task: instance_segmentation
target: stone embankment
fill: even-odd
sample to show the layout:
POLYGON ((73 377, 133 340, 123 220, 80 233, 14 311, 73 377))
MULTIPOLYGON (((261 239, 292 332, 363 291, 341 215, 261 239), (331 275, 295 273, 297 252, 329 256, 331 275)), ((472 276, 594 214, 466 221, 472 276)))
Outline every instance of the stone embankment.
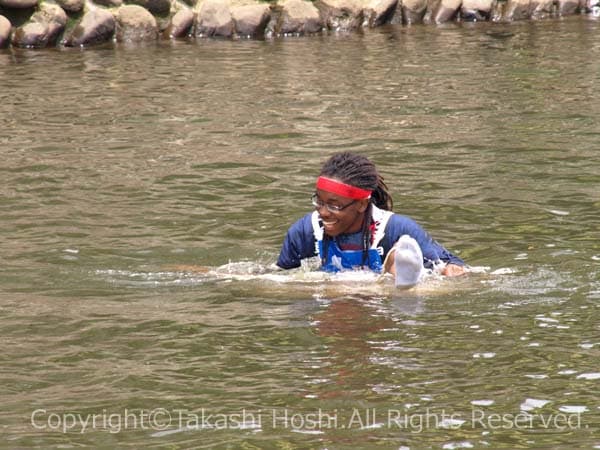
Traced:
POLYGON ((227 38, 270 38, 280 36, 313 34, 329 30, 338 31, 350 31, 365 27, 376 27, 387 23, 402 24, 436 24, 452 21, 506 21, 548 18, 595 12, 599 9, 600 0, 314 0, 283 0, 271 3, 244 0, 0 0, 0 47, 7 46, 37 48, 52 46, 88 46, 108 41, 125 42, 140 42, 161 39, 218 37, 227 38))

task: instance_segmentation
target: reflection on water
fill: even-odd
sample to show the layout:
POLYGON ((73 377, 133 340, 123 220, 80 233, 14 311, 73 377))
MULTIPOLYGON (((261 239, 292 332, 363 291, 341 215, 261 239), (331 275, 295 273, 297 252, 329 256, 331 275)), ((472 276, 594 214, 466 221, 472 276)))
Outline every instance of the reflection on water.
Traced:
POLYGON ((511 24, 468 24, 437 27, 386 27, 361 34, 271 41, 172 43, 133 49, 107 47, 83 51, 0 51, 1 152, 0 219, 0 331, 7 344, 0 358, 0 398, 5 410, 1 425, 7 448, 78 446, 272 447, 309 448, 580 448, 600 445, 594 429, 600 411, 597 396, 599 278, 597 137, 599 52, 595 19, 574 17, 559 21, 511 24), (369 273, 332 278, 313 271, 272 272, 271 267, 288 224, 310 209, 309 198, 320 163, 332 152, 344 149, 365 153, 379 165, 392 191, 397 211, 411 216, 476 269, 464 279, 432 277, 413 291, 400 291, 369 273), (228 415, 244 410, 263 418, 232 427, 190 420, 201 412, 228 415), (56 422, 67 413, 99 417, 97 426, 63 432, 56 422), (138 418, 161 407, 173 420, 143 427, 138 418), (115 428, 100 417, 124 417, 127 410, 138 415, 134 426, 115 428), (328 414, 328 422, 308 422, 319 411, 328 414), (203 272, 174 268, 206 266, 203 272))

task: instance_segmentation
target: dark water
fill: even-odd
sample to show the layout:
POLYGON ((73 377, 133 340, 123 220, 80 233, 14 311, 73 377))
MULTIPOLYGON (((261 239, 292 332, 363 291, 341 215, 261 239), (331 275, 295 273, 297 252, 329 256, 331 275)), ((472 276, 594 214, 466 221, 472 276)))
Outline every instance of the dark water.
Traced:
POLYGON ((0 359, 1 448, 31 448, 349 448, 600 448, 600 346, 599 139, 600 23, 577 17, 553 22, 376 29, 360 34, 254 42, 207 41, 129 48, 0 52, 0 190, 0 333, 4 344, 0 359), (454 280, 432 279, 414 291, 399 292, 370 278, 324 279, 311 272, 268 273, 288 225, 310 209, 309 200, 321 162, 340 149, 359 152, 375 160, 391 188, 397 211, 411 216, 477 270, 469 276, 454 280), (209 266, 208 274, 176 269, 175 265, 209 266))

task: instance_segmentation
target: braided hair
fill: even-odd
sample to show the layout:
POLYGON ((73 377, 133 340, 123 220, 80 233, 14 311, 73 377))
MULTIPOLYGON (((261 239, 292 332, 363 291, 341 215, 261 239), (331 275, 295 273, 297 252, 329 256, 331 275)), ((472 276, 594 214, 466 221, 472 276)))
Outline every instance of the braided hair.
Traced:
MULTIPOLYGON (((371 197, 367 208, 365 212, 365 219, 362 227, 363 267, 368 261, 368 250, 370 246, 372 238, 372 207, 373 203, 378 208, 391 211, 393 207, 393 201, 391 196, 382 176, 378 172, 374 164, 367 158, 361 155, 348 152, 342 152, 332 155, 323 165, 320 174, 322 176, 338 179, 344 183, 363 189, 372 191, 371 197)), ((327 255, 329 242, 331 238, 325 234, 323 238, 324 257, 323 262, 324 263, 327 255)))

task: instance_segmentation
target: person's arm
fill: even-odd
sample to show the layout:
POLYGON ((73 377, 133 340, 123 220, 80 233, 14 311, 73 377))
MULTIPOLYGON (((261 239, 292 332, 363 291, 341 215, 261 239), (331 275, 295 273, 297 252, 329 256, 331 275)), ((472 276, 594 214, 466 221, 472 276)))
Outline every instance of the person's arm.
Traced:
POLYGON ((285 237, 276 265, 283 269, 290 269, 300 267, 302 259, 315 256, 315 247, 314 234, 312 229, 311 214, 307 214, 290 227, 285 237))
POLYGON ((402 235, 407 234, 415 239, 421 248, 424 259, 424 264, 426 268, 432 268, 435 263, 442 261, 447 264, 441 273, 447 276, 455 276, 465 274, 465 264, 463 260, 456 256, 446 249, 436 241, 418 224, 412 219, 406 216, 394 214, 390 219, 387 225, 384 240, 384 251, 386 254, 393 245, 402 235))

